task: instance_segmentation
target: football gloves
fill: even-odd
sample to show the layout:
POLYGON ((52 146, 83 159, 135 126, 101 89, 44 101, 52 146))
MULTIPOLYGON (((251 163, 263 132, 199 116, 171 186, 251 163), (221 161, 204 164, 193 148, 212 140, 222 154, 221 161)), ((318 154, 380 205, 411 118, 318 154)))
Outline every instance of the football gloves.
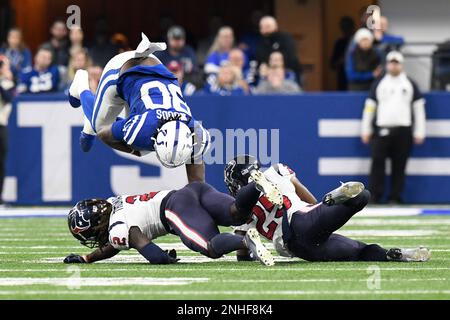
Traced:
POLYGON ((70 254, 62 261, 67 264, 76 263, 86 263, 86 262, 82 256, 74 254, 70 254))
POLYGON ((167 250, 164 251, 167 253, 169 260, 168 264, 169 263, 170 264, 178 262, 181 259, 177 258, 177 253, 175 249, 173 249, 169 251, 167 250))

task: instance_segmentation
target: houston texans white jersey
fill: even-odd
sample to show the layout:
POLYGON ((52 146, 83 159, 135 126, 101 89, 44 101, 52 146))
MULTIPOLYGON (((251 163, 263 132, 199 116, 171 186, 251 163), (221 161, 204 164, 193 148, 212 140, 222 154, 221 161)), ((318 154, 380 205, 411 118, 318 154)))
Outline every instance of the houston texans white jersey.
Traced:
MULTIPOLYGON (((284 245, 282 237, 282 222, 283 212, 278 206, 274 205, 262 194, 253 210, 252 218, 248 223, 238 227, 234 230, 246 231, 250 228, 256 228, 261 235, 273 242, 275 248, 278 253, 283 256, 291 257, 292 255, 284 245)), ((281 164, 277 164, 264 171, 265 177, 279 188, 283 196, 284 207, 287 211, 288 219, 290 223, 293 214, 310 205, 302 200, 296 195, 295 187, 290 179, 296 174, 288 166, 281 164)))
POLYGON ((119 250, 125 250, 129 249, 129 231, 131 227, 136 226, 151 240, 164 235, 168 233, 164 227, 160 219, 160 209, 161 203, 164 198, 170 191, 161 191, 138 195, 125 195, 109 198, 107 201, 113 205, 113 209, 109 223, 109 241, 113 247, 119 250))

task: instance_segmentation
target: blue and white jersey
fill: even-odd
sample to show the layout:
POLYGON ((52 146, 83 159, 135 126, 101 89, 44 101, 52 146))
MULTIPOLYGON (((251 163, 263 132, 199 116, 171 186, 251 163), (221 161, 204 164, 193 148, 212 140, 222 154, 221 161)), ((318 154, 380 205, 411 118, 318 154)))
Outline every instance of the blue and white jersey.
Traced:
POLYGON ((50 66, 47 70, 41 72, 34 69, 28 72, 22 73, 20 76, 20 83, 18 89, 19 92, 23 92, 36 93, 46 92, 57 91, 59 86, 60 80, 60 73, 58 67, 54 66, 50 66))
POLYGON ((116 140, 123 140, 137 150, 154 151, 152 137, 156 137, 159 126, 160 127, 169 120, 176 119, 183 122, 190 127, 194 132, 201 132, 200 141, 207 139, 206 133, 201 125, 195 122, 189 107, 184 98, 176 78, 162 63, 154 66, 145 66, 141 65, 130 68, 121 74, 117 82, 117 92, 119 97, 128 103, 130 109, 130 113, 129 117, 117 121, 113 124, 112 131, 116 140), (202 130, 197 130, 199 126, 202 130))

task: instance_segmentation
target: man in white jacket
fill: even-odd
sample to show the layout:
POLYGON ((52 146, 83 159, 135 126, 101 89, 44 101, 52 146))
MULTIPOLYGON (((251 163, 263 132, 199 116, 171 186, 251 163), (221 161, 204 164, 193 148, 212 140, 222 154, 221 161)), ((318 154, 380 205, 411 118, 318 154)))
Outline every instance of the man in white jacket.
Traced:
POLYGON ((419 145, 423 143, 425 138, 425 101, 415 82, 408 77, 403 69, 403 55, 396 51, 391 51, 386 57, 386 74, 373 83, 368 97, 365 102, 362 124, 362 142, 371 145, 372 162, 369 182, 372 195, 372 202, 376 203, 380 202, 384 192, 385 164, 387 158, 391 158, 392 170, 391 189, 388 201, 395 204, 402 203, 401 195, 404 185, 406 164, 412 148, 413 144, 419 145))

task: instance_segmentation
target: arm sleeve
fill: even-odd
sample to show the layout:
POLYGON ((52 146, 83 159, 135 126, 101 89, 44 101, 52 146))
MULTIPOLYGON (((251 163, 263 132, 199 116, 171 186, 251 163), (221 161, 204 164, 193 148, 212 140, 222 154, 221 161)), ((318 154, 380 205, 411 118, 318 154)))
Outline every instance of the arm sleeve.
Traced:
POLYGON ((111 127, 113 137, 117 140, 120 141, 122 141, 124 137, 124 133, 123 130, 125 125, 128 120, 129 119, 119 119, 112 124, 112 129, 111 127))
POLYGON ((413 102, 414 124, 414 129, 413 136, 416 138, 425 138, 426 134, 426 124, 425 103, 425 99, 422 98, 413 102))
POLYGON ((371 135, 373 132, 373 121, 375 117, 376 109, 377 105, 376 101, 368 97, 365 101, 363 114, 361 126, 362 126, 361 130, 361 134, 364 135, 371 135))
POLYGON ((155 244, 151 242, 144 247, 138 250, 141 255, 145 258, 152 264, 165 264, 169 263, 169 258, 168 254, 155 244))
POLYGON ((109 227, 109 241, 110 243, 115 249, 120 250, 128 250, 129 248, 129 230, 127 226, 124 222, 120 221, 117 221, 112 223, 109 227))
POLYGON ((414 118, 413 131, 414 129, 413 136, 416 138, 425 138, 426 134, 426 121, 425 104, 425 100, 423 96, 416 83, 411 79, 409 79, 413 87, 413 99, 412 106, 414 118))

